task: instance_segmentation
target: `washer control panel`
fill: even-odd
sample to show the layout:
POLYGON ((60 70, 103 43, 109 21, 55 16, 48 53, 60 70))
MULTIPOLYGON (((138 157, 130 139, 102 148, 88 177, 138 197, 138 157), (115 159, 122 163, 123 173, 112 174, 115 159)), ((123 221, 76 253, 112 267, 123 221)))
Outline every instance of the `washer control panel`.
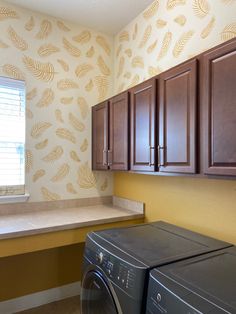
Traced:
POLYGON ((99 248, 96 252, 96 263, 106 274, 109 278, 124 290, 128 290, 133 289, 135 281, 136 273, 135 268, 123 261, 115 257, 103 250, 99 248))
POLYGON ((84 256, 88 259, 89 263, 98 267, 105 273, 107 279, 112 281, 112 282, 126 293, 136 299, 140 299, 143 293, 142 289, 135 289, 135 287, 143 287, 146 276, 146 268, 141 266, 134 266, 139 263, 134 260, 134 262, 130 256, 126 256, 124 252, 121 252, 116 249, 112 249, 112 253, 105 249, 101 246, 89 239, 87 239, 86 243, 84 256))

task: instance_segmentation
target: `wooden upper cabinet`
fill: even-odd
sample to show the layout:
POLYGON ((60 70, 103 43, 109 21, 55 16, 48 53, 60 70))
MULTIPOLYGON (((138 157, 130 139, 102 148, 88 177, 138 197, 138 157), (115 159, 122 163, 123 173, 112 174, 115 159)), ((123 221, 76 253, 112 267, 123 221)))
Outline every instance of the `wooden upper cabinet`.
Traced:
POLYGON ((108 158, 107 154, 108 148, 108 105, 109 105, 108 101, 106 101, 93 107, 92 108, 92 166, 93 170, 104 170, 108 169, 108 158))
POLYGON ((233 39, 198 56, 128 90, 92 108, 92 166, 94 170, 126 170, 130 169, 134 171, 158 171, 168 173, 178 173, 195 174, 199 168, 201 173, 216 175, 229 175, 236 176, 236 39, 233 39))
POLYGON ((155 80, 151 79, 131 89, 131 117, 130 121, 131 125, 131 143, 130 147, 131 157, 131 170, 146 171, 155 171, 155 107, 156 101, 155 90, 156 92, 155 84, 155 80))
POLYGON ((206 174, 227 175, 236 175, 236 41, 234 40, 210 51, 203 56, 202 91, 202 101, 204 124, 204 157, 205 161, 204 166, 204 171, 206 174))
POLYGON ((159 171, 163 172, 196 173, 196 121, 197 93, 197 60, 195 59, 180 65, 160 75, 159 82, 159 134, 158 161, 159 171))
POLYGON ((129 114, 129 95, 127 91, 123 93, 114 97, 110 100, 109 107, 109 141, 108 158, 108 162, 110 169, 115 170, 128 170, 129 164, 128 152, 129 142, 129 122, 128 118, 129 114))

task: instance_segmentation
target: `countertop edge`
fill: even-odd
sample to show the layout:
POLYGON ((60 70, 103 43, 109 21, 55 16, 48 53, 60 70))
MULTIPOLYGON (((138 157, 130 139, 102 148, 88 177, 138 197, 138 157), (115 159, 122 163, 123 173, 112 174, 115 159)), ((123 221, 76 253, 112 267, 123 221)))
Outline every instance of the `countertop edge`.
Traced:
MULTIPOLYGON (((16 231, 12 231, 0 234, 0 241, 3 240, 18 238, 22 237, 21 238, 34 235, 39 235, 41 234, 57 232, 57 231, 70 230, 103 224, 117 222, 122 221, 126 221, 136 219, 140 219, 144 218, 144 213, 139 213, 135 211, 131 211, 123 208, 119 208, 121 212, 121 214, 115 217, 103 217, 100 219, 92 219, 87 221, 70 223, 44 227, 39 228, 35 228, 16 231), (123 216, 122 214, 123 211, 123 216)), ((112 209, 112 204, 111 207, 112 209)))
POLYGON ((43 202, 41 209, 38 203, 29 212, 28 203, 26 210, 21 211, 21 206, 14 205, 14 211, 8 210, 2 211, 0 217, 0 240, 5 240, 17 238, 23 238, 29 236, 34 236, 69 230, 77 230, 92 226, 97 226, 105 224, 121 222, 144 218, 144 203, 138 202, 134 200, 126 199, 115 196, 110 197, 89 199, 67 201, 60 203, 44 204, 43 202), (69 204, 68 208, 64 207, 69 204), (73 207, 70 205, 76 205, 73 207))

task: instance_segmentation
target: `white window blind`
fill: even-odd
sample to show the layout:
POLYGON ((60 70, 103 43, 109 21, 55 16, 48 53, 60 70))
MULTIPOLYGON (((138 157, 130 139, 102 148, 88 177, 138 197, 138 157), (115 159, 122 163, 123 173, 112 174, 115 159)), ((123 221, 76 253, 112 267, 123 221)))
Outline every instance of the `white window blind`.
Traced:
POLYGON ((0 77, 0 196, 11 195, 25 194, 25 82, 2 77, 0 77))

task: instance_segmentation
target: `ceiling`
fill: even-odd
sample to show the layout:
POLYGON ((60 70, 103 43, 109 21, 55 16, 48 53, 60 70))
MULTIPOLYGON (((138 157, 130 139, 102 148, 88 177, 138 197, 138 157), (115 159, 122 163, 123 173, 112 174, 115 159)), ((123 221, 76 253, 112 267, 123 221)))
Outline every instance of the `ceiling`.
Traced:
POLYGON ((7 2, 35 11, 50 15, 61 19, 73 22, 110 34, 115 34, 117 33, 149 5, 154 1, 152 0, 58 0, 8 0, 7 2))

